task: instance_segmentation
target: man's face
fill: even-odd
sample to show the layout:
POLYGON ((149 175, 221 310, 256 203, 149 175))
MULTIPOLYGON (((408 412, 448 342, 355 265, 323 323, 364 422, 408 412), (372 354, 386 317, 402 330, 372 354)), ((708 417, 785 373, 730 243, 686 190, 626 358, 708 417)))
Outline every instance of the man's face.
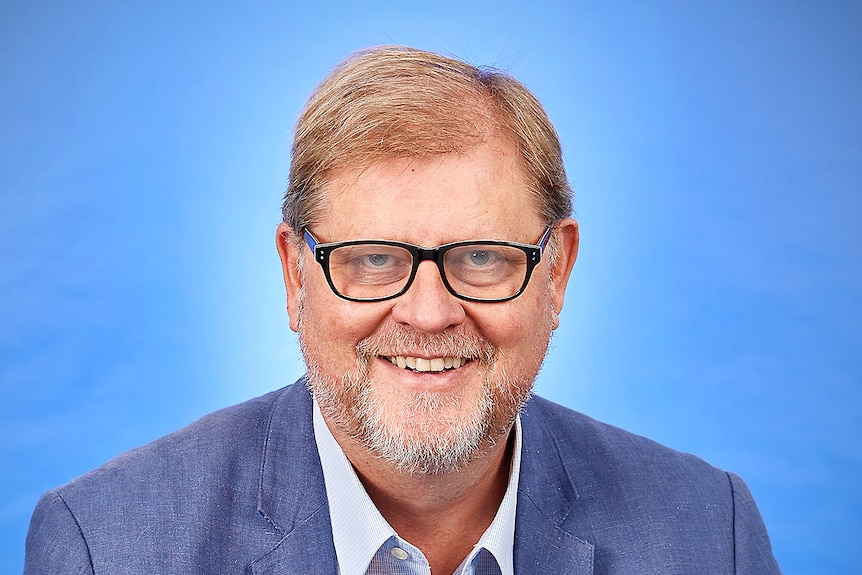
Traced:
MULTIPOLYGON (((280 251, 285 269, 291 326, 298 331, 312 389, 335 436, 346 437, 412 474, 455 470, 493 447, 507 432, 527 396, 547 350, 577 246, 577 224, 567 219, 562 226, 557 273, 551 272, 547 255, 535 270, 525 293, 505 303, 479 303, 460 300, 446 290, 434 261, 421 262, 410 290, 395 299, 379 302, 350 302, 337 297, 330 289, 309 248, 284 240, 288 230, 282 226, 280 251), (299 256, 304 258, 301 274, 294 271, 299 256)), ((373 239, 395 240, 430 247, 457 241, 490 239, 536 244, 546 229, 519 167, 514 146, 502 140, 493 140, 461 155, 393 159, 360 171, 338 172, 325 191, 325 217, 310 231, 322 242, 373 239)))

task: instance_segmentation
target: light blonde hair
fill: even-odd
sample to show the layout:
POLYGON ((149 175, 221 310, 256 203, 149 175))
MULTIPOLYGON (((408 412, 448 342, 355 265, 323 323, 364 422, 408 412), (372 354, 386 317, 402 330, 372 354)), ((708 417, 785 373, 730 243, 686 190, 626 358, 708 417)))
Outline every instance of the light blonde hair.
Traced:
POLYGON ((401 46, 380 46, 354 53, 335 68, 312 93, 297 123, 293 145, 289 181, 282 208, 284 220, 300 238, 304 229, 319 220, 322 207, 321 191, 334 171, 342 169, 362 169, 380 161, 397 157, 419 157, 451 153, 462 153, 494 136, 503 135, 517 147, 530 188, 538 203, 538 211, 549 226, 571 214, 572 193, 566 177, 559 139, 544 109, 532 93, 512 76, 493 68, 474 66, 466 62, 434 53, 401 46))

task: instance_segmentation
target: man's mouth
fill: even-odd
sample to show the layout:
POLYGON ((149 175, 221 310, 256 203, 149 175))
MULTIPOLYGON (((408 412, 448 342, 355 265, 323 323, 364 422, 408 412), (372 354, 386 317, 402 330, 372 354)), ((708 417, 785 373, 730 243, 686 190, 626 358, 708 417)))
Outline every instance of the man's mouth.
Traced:
POLYGON ((446 370, 457 369, 461 367, 472 360, 472 358, 460 357, 439 357, 430 359, 408 356, 384 356, 384 358, 400 368, 407 369, 418 372, 440 372, 446 370))

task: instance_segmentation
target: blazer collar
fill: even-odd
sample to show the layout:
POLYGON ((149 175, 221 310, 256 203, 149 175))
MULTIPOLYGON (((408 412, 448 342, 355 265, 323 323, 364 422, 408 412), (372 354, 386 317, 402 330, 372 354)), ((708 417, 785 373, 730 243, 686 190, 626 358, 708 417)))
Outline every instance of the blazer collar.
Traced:
MULTIPOLYGON (((281 393, 274 405, 268 427, 261 467, 258 510, 274 530, 283 536, 275 547, 252 563, 251 572, 256 575, 329 575, 338 572, 323 475, 313 433, 311 396, 303 379, 281 393)), ((514 558, 516 574, 547 575, 593 575, 594 547, 575 532, 585 527, 584 522, 577 519, 577 490, 569 474, 551 429, 547 426, 538 401, 530 400, 522 413, 523 447, 517 509, 514 558)))
POLYGON ((337 572, 337 566, 323 475, 313 433, 311 396, 303 379, 284 390, 276 400, 271 413, 261 466, 258 505, 259 512, 282 537, 274 548, 251 564, 251 573, 258 575, 277 573, 281 575, 330 575, 337 572))
POLYGON ((577 517, 578 492, 565 464, 552 431, 546 423, 537 401, 531 398, 522 414, 523 447, 515 538, 515 574, 548 575, 589 575, 593 574, 594 546, 575 533, 583 527, 572 528, 568 525, 585 525, 577 517))

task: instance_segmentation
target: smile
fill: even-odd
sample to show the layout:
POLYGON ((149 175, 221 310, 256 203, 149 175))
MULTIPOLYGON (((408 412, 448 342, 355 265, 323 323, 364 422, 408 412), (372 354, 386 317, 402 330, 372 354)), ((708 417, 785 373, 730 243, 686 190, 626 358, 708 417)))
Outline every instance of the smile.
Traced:
POLYGON ((418 372, 439 372, 451 369, 457 369, 469 362, 472 358, 456 357, 434 358, 428 359, 409 356, 393 356, 384 358, 392 363, 392 364, 404 369, 409 369, 418 372))

